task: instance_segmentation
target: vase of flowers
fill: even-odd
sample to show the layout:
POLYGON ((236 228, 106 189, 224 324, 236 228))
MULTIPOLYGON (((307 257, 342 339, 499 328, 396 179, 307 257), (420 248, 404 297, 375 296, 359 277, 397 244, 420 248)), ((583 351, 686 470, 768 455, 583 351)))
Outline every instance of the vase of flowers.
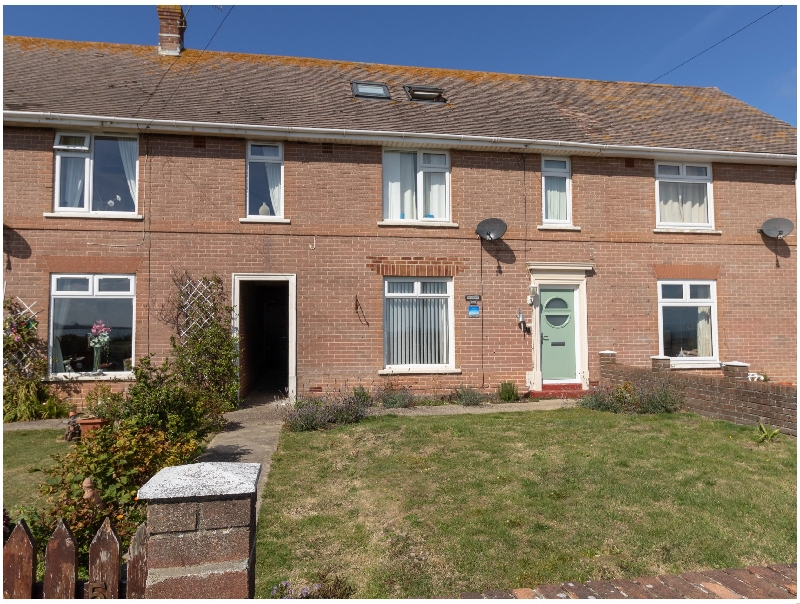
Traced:
POLYGON ((100 370, 101 357, 103 349, 107 348, 110 341, 109 333, 112 329, 106 326, 102 320, 98 320, 94 323, 89 339, 89 346, 93 348, 94 354, 93 372, 97 374, 100 370))

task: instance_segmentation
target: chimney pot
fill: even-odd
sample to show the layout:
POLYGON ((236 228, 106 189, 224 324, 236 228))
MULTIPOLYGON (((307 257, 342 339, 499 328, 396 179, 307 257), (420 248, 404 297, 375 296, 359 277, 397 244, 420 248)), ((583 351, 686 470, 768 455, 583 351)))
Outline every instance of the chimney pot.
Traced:
POLYGON ((186 27, 186 21, 181 5, 158 5, 157 11, 160 23, 159 38, 159 55, 178 56, 184 48, 184 34, 186 27))

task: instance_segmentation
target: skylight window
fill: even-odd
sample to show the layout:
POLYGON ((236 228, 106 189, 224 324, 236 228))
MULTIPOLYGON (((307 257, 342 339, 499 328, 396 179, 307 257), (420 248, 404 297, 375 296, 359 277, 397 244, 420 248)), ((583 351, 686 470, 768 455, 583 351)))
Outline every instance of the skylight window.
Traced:
POLYGON ((354 96, 358 98, 389 99, 391 98, 387 85, 382 83, 366 82, 352 82, 351 85, 354 96))
POLYGON ((446 100, 443 95, 444 91, 443 89, 435 87, 427 86, 405 85, 404 88, 409 100, 433 102, 445 102, 446 100))

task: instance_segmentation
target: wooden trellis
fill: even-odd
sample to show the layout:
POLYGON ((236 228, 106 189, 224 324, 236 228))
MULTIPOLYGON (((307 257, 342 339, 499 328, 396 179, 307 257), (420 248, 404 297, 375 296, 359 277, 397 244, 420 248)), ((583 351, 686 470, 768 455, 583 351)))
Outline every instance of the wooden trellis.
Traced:
POLYGON ((11 534, 3 549, 3 584, 4 598, 43 598, 47 599, 66 598, 144 598, 146 575, 146 526, 143 522, 138 528, 131 542, 128 552, 125 579, 121 567, 120 540, 107 518, 90 544, 89 555, 88 581, 77 581, 77 545, 71 531, 61 519, 46 546, 44 582, 36 583, 37 553, 36 543, 24 520, 20 520, 11 534))
POLYGON ((198 281, 187 280, 181 285, 180 294, 181 314, 178 329, 180 338, 184 338, 196 329, 201 329, 214 320, 213 310, 213 291, 216 285, 213 281, 202 279, 198 281))
MULTIPOLYGON (((4 354, 3 359, 3 366, 4 368, 10 364, 16 365, 21 375, 30 375, 31 369, 32 361, 41 354, 32 344, 28 343, 25 349, 9 354, 4 354)), ((28 304, 18 297, 16 297, 22 308, 20 312, 11 317, 13 322, 20 326, 24 325, 29 329, 36 329, 35 318, 38 312, 33 310, 36 302, 28 304)), ((12 337, 12 333, 3 333, 4 337, 12 337)))

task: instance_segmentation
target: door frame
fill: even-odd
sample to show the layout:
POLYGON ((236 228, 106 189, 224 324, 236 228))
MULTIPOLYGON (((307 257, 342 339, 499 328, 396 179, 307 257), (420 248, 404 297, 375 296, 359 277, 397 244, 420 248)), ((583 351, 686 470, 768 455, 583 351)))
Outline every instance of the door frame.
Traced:
POLYGON ((588 320, 586 286, 586 272, 594 270, 593 265, 585 263, 543 262, 530 262, 526 264, 530 277, 529 291, 531 306, 532 369, 528 379, 529 387, 535 391, 541 391, 543 385, 541 361, 542 355, 540 318, 541 314, 539 288, 571 288, 575 290, 573 315, 575 320, 576 354, 576 378, 572 380, 562 380, 546 383, 572 383, 581 384, 584 390, 589 388, 588 357, 588 320))
POLYGON ((239 306, 241 286, 241 282, 255 282, 283 281, 288 282, 288 308, 289 312, 288 325, 288 352, 289 356, 288 363, 288 396, 295 399, 297 391, 297 377, 296 372, 297 346, 296 311, 297 293, 296 274, 288 274, 232 273, 232 301, 233 309, 232 326, 234 335, 238 336, 239 330, 239 306))

